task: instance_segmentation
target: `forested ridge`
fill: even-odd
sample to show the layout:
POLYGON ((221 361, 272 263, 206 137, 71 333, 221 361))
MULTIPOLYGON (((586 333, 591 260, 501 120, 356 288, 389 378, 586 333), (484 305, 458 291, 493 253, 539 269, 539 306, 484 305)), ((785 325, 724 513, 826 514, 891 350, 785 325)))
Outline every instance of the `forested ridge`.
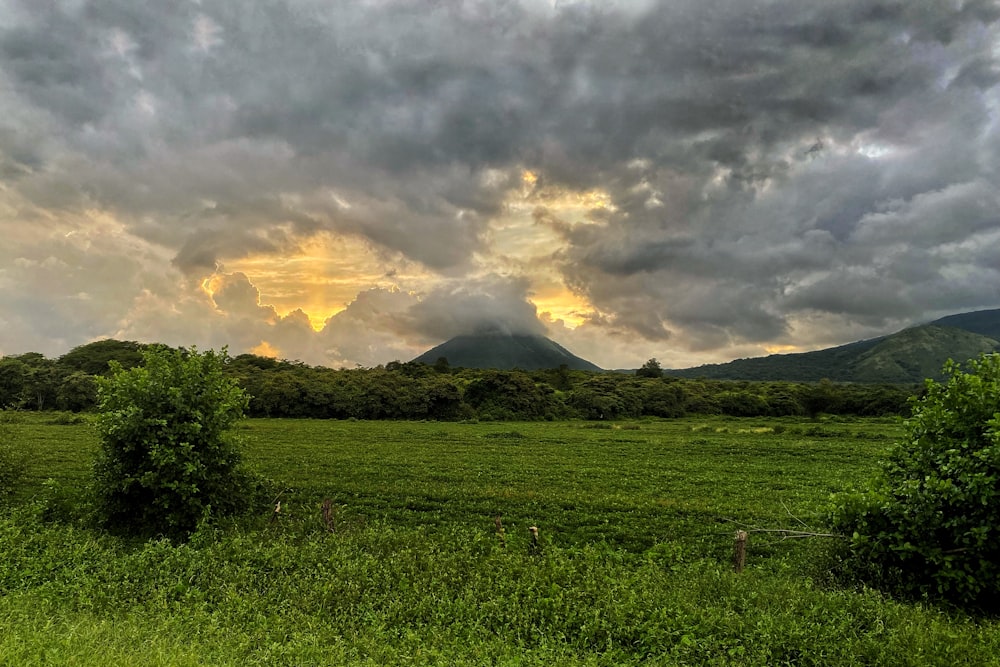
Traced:
MULTIPOLYGON (((779 382, 690 379, 652 375, 570 370, 565 367, 546 370, 492 370, 452 368, 443 357, 433 364, 395 361, 372 368, 335 369, 247 354, 226 358, 225 369, 250 396, 249 416, 342 419, 524 420, 567 419, 610 420, 644 417, 681 417, 690 415, 771 416, 813 415, 821 413, 866 416, 906 414, 909 398, 920 390, 918 385, 858 384, 832 382, 779 382)), ((96 376, 109 374, 112 359, 126 369, 141 363, 143 343, 107 340, 81 346, 54 360, 34 352, 0 358, 0 409, 87 411, 95 406, 97 394, 96 376)))

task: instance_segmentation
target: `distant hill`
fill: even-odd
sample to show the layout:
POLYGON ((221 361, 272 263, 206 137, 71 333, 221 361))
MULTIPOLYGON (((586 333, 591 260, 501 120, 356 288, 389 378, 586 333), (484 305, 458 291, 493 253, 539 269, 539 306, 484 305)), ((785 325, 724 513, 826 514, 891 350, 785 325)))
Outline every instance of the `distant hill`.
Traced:
POLYGON ((1000 309, 994 309, 957 314, 944 317, 929 323, 934 325, 954 327, 1000 341, 1000 309))
POLYGON ((526 370, 557 368, 564 364, 573 370, 601 371, 598 366, 573 354, 555 342, 543 336, 505 333, 500 331, 489 331, 474 334, 457 336, 431 349, 417 357, 413 361, 432 365, 440 358, 444 356, 452 367, 509 369, 518 368, 526 370))
POLYGON ((927 377, 940 378, 943 365, 949 358, 958 361, 965 361, 985 353, 996 351, 1000 345, 997 340, 957 328, 934 325, 926 325, 905 330, 883 339, 874 347, 860 355, 853 363, 851 369, 854 381, 863 382, 920 382, 927 377))
POLYGON ((928 324, 907 329, 890 335, 817 351, 736 360, 728 363, 706 365, 693 368, 665 370, 665 374, 677 377, 750 380, 776 380, 814 382, 825 378, 834 381, 875 383, 920 383, 926 377, 940 378, 942 368, 947 359, 964 361, 984 353, 1000 351, 1000 309, 947 316, 928 324))

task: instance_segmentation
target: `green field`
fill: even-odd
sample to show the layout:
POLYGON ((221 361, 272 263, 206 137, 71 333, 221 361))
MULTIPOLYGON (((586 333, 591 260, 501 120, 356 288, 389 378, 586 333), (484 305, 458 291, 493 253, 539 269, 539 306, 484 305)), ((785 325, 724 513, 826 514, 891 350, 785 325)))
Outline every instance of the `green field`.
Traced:
POLYGON ((281 513, 266 502, 248 508, 252 518, 199 532, 188 544, 127 542, 86 528, 85 488, 97 442, 89 425, 44 414, 6 414, 0 424, 0 435, 30 453, 27 479, 0 522, 0 664, 191 664, 531 664, 816 664, 952 665, 1000 663, 1000 623, 922 602, 893 600, 875 591, 844 584, 831 575, 833 538, 783 539, 781 533, 751 532, 747 570, 735 575, 730 564, 734 530, 784 528, 818 532, 830 495, 866 480, 902 429, 894 420, 845 421, 698 419, 628 422, 451 423, 248 420, 238 430, 250 464, 273 482, 281 513), (334 533, 322 521, 321 504, 332 503, 334 533), (528 526, 539 528, 540 545, 532 549, 528 526), (496 535, 496 516, 502 516, 506 544, 496 535))

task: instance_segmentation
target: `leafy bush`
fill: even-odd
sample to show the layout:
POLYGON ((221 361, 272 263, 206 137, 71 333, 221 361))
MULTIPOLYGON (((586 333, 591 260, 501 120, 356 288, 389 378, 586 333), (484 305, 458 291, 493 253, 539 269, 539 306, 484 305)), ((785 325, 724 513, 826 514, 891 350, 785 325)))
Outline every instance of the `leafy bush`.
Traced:
POLYGON ((70 374, 64 378, 58 386, 56 400, 59 409, 74 412, 78 412, 91 409, 95 406, 97 397, 97 383, 94 376, 78 371, 70 374))
POLYGON ((970 373, 951 361, 944 367, 948 378, 943 384, 928 379, 924 396, 913 403, 913 417, 906 422, 906 438, 892 450, 882 472, 868 492, 840 496, 831 519, 835 529, 850 537, 850 564, 855 571, 909 593, 941 596, 962 604, 979 605, 1000 595, 1000 355, 992 354, 969 362, 970 373))
POLYGON ((464 399, 466 403, 477 411, 481 419, 490 420, 541 419, 553 406, 553 391, 549 386, 540 387, 525 373, 518 371, 502 371, 488 370, 471 382, 465 390, 464 399))
POLYGON ((768 414, 769 408, 766 400, 758 394, 743 390, 745 391, 726 391, 719 393, 716 399, 722 414, 739 417, 747 417, 760 416, 768 414))
POLYGON ((223 374, 228 355, 223 353, 174 350, 160 347, 143 351, 144 365, 127 370, 112 361, 112 376, 100 379, 98 427, 102 446, 95 467, 95 486, 98 517, 105 525, 129 532, 181 536, 191 533, 200 522, 212 516, 231 514, 240 508, 250 487, 250 477, 241 469, 239 452, 226 432, 244 413, 248 398, 235 382, 223 374))

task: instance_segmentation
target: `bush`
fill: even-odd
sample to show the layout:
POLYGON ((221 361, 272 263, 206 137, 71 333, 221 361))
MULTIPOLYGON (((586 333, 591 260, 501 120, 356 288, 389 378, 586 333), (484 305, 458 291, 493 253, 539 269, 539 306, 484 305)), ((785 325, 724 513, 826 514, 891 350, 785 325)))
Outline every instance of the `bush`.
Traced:
POLYGON ((766 400, 760 396, 749 391, 725 391, 719 393, 716 398, 719 407, 723 415, 739 417, 748 417, 763 416, 768 414, 769 408, 766 400))
POLYGON ((1000 355, 991 354, 969 362, 971 372, 965 373, 951 361, 944 367, 948 379, 942 384, 928 379, 924 396, 913 402, 913 417, 906 422, 906 438, 892 450, 881 474, 866 493, 843 495, 837 500, 832 519, 834 529, 850 537, 850 566, 857 572, 911 594, 941 596, 963 605, 980 605, 1000 595, 1000 355))
POLYGON ((249 399, 233 380, 224 376, 227 353, 178 351, 162 347, 143 351, 144 365, 127 370, 112 361, 112 377, 99 379, 99 413, 97 423, 102 446, 95 467, 96 512, 101 523, 120 531, 177 537, 187 535, 209 517, 236 513, 251 488, 249 476, 241 470, 239 452, 226 432, 243 414, 249 399))

